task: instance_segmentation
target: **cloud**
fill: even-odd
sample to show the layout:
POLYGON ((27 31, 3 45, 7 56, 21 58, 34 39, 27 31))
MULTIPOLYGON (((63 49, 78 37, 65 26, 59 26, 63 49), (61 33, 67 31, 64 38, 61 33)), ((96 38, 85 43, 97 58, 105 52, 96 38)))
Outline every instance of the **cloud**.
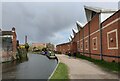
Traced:
POLYGON ((67 4, 63 3, 62 7, 60 3, 51 3, 53 4, 47 3, 3 3, 3 29, 11 29, 11 27, 15 26, 18 34, 18 39, 20 39, 23 43, 24 41, 24 35, 28 35, 28 37, 30 41, 33 40, 33 42, 49 42, 54 35, 54 33, 56 33, 62 30, 69 28, 70 25, 74 23, 75 23, 75 21, 79 19, 78 13, 74 13, 77 11, 71 8, 75 7, 71 4, 65 5, 67 4))
MULTIPOLYGON (((21 43, 24 43, 24 36, 27 35, 28 37, 28 42, 52 42, 55 44, 61 43, 67 41, 69 37, 69 36, 72 32, 72 28, 74 28, 76 27, 75 23, 77 22, 75 21, 80 21, 81 23, 85 23, 86 21, 84 13, 84 10, 83 5, 85 4, 89 5, 93 5, 95 3, 84 3, 86 2, 73 3, 75 2, 71 3, 67 2, 67 3, 62 2, 60 3, 50 2, 52 3, 46 2, 47 3, 41 2, 5 2, 3 3, 2 4, 2 26, 4 30, 11 30, 11 29, 14 25, 16 28, 17 36, 21 43)), ((116 3, 105 4, 101 3, 103 7, 111 7, 111 4, 113 5, 117 4, 116 3)), ((99 6, 100 6, 100 3, 97 3, 94 5, 99 6)))

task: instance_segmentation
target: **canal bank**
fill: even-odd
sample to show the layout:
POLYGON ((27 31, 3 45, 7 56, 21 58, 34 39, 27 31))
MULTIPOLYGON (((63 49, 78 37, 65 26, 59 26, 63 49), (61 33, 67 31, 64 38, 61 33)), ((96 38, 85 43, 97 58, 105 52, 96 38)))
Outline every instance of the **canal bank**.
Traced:
POLYGON ((57 64, 57 60, 53 59, 51 60, 47 58, 48 57, 42 55, 34 54, 29 53, 28 56, 29 60, 18 64, 17 65, 12 63, 10 67, 10 65, 8 66, 6 65, 5 67, 10 68, 7 70, 5 70, 4 66, 3 66, 2 70, 3 68, 4 72, 1 73, 3 73, 2 76, 3 79, 48 79, 54 70, 57 64))
POLYGON ((56 71, 60 63, 60 60, 56 57, 58 63, 51 75, 48 79, 49 80, 52 78, 56 71))
POLYGON ((54 81, 56 80, 65 81, 63 80, 68 81, 69 79, 68 72, 69 70, 66 64, 60 61, 59 58, 56 57, 58 61, 58 63, 56 67, 53 72, 49 78, 49 80, 47 81, 54 81))
POLYGON ((69 70, 69 79, 81 79, 81 80, 85 79, 83 80, 88 79, 110 79, 114 80, 112 79, 118 80, 118 75, 117 74, 113 74, 109 72, 107 72, 102 69, 96 65, 91 62, 87 61, 88 60, 79 59, 72 57, 70 57, 66 55, 61 54, 63 55, 56 55, 59 60, 67 65, 69 70))

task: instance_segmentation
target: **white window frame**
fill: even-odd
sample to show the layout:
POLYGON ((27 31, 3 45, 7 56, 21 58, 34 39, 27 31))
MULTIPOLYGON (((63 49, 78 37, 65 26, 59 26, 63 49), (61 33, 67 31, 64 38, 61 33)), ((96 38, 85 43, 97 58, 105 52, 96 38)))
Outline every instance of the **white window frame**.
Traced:
POLYGON ((68 45, 68 52, 70 49, 70 45, 68 45))
POLYGON ((108 49, 118 49, 118 33, 117 29, 113 29, 115 30, 112 30, 108 32, 107 33, 107 41, 108 49), (109 42, 110 42, 109 39, 109 34, 114 33, 112 32, 116 32, 116 47, 110 47, 109 42))
POLYGON ((97 50, 98 49, 98 45, 97 42, 98 44, 97 37, 93 37, 95 38, 92 38, 92 42, 93 50, 97 50), (94 39, 96 39, 96 48, 94 48, 94 39))
POLYGON ((86 40, 85 43, 85 50, 88 50, 88 40, 86 40), (87 47, 86 49, 86 45, 87 43, 87 47))
POLYGON ((13 40, 13 35, 2 35, 4 36, 0 36, 1 37, 11 37, 13 40))

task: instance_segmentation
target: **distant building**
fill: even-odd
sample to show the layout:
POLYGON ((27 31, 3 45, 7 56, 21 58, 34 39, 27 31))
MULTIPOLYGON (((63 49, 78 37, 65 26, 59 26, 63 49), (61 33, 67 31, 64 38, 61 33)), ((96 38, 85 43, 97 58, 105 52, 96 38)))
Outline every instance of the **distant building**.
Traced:
POLYGON ((47 48, 49 50, 55 50, 54 45, 50 43, 32 43, 32 48, 36 48, 34 49, 39 50, 37 49, 41 50, 43 48, 47 48))
POLYGON ((2 48, 2 62, 6 61, 10 61, 12 57, 15 59, 16 59, 16 50, 17 40, 16 39, 17 37, 14 26, 11 31, 2 31, 1 29, 0 33, 1 31, 1 35, 0 38, 1 36, 2 48))
POLYGON ((42 48, 46 48, 46 45, 48 44, 44 43, 32 43, 32 48, 40 49, 41 51, 42 48))

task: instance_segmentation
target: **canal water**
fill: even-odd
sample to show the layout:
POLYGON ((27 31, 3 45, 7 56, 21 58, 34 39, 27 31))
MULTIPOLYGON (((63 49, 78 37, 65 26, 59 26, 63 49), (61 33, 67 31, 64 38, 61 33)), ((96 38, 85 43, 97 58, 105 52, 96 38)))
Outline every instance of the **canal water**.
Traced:
POLYGON ((48 59, 46 56, 38 54, 33 54, 29 53, 28 56, 28 61, 25 61, 21 63, 13 63, 3 64, 2 71, 2 78, 5 79, 48 79, 50 75, 51 75, 55 68, 57 64, 57 60, 53 59, 48 59))

